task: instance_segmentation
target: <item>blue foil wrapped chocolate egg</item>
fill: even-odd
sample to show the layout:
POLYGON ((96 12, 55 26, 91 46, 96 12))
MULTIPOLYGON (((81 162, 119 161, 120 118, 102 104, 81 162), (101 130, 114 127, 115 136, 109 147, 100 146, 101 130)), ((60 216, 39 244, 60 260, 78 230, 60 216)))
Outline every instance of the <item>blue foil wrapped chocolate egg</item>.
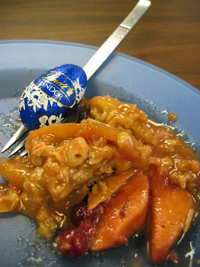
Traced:
POLYGON ((64 121, 74 110, 77 106, 82 98, 85 92, 87 83, 87 77, 84 71, 81 67, 71 64, 67 64, 55 68, 40 76, 36 79, 30 83, 21 96, 19 104, 19 108, 21 120, 24 126, 32 130, 55 123, 60 123, 64 121))

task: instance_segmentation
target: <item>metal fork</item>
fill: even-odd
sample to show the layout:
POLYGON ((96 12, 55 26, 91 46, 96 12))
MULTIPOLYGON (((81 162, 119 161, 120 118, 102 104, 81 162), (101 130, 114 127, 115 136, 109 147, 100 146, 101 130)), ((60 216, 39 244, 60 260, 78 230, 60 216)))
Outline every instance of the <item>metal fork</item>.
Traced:
MULTIPOLYGON (((146 12, 152 3, 148 0, 140 0, 137 4, 129 14, 116 29, 111 35, 96 52, 88 62, 83 68, 84 73, 85 71, 87 82, 97 70, 104 62, 117 47, 130 32, 146 12)), ((11 152, 9 156, 13 155, 23 148, 25 143, 27 133, 30 129, 26 127, 22 123, 22 125, 16 132, 3 148, 1 151, 3 153, 8 149, 16 142, 20 139, 24 138, 18 146, 11 152)), ((26 151, 21 154, 21 155, 25 155, 26 151)), ((73 121, 74 117, 72 120, 73 121)))

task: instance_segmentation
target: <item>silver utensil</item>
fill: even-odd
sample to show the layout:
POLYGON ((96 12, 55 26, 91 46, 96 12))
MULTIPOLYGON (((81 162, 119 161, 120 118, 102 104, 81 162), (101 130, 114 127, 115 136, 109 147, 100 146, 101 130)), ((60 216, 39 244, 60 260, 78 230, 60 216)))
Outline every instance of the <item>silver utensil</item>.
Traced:
MULTIPOLYGON (((81 73, 82 77, 85 73, 87 82, 97 70, 117 47, 130 32, 146 12, 152 3, 148 0, 140 0, 135 7, 110 36, 97 51, 88 62, 80 71, 83 70, 84 74, 81 73)), ((31 93, 30 88, 36 87, 40 89, 42 82, 46 80, 47 82, 48 75, 50 76, 57 71, 60 67, 50 70, 50 71, 36 79, 24 90, 26 91, 28 87, 29 91, 22 94, 20 105, 23 106, 25 105, 24 94, 27 98, 27 95, 31 93)), ((30 130, 30 126, 28 127, 23 124, 16 132, 3 148, 1 151, 3 153, 8 149, 16 142, 21 138, 30 130)), ((79 90, 79 94, 76 101, 75 105, 79 106, 78 105, 84 94, 86 88, 85 86, 84 90, 79 90)), ((13 155, 15 153, 21 149, 24 145, 26 137, 22 141, 9 156, 13 155)), ((71 116, 71 111, 73 106, 69 107, 69 106, 65 108, 68 113, 62 121, 63 123, 65 118, 71 116)), ((63 83, 60 89, 59 94, 63 92, 63 83)), ((55 101, 51 95, 49 95, 51 102, 55 101)), ((42 87, 40 94, 44 94, 41 92, 47 89, 42 87)), ((49 112, 54 116, 54 110, 53 109, 49 112)), ((57 80, 56 88, 60 84, 57 80)), ((32 103, 32 106, 39 104, 37 103, 32 103)), ((62 76, 66 76, 66 74, 61 73, 62 76)), ((79 82, 79 73, 77 73, 78 79, 79 82)), ((51 80, 51 84, 56 80, 51 80)), ((56 107, 56 112, 60 110, 56 107)), ((63 65, 64 67, 67 66, 68 69, 68 65, 63 65)), ((75 88, 70 90, 76 90, 76 86, 75 88)), ((73 65, 69 65, 71 67, 73 68, 73 65)), ((68 77, 68 81, 71 81, 68 77)), ((74 84, 72 80, 71 84, 74 84)), ((67 84, 65 87, 69 87, 67 84)), ((34 101, 38 101, 35 98, 34 101)), ((22 120, 22 116, 20 113, 21 118, 22 120)), ((48 117, 44 115, 43 117, 48 117)))

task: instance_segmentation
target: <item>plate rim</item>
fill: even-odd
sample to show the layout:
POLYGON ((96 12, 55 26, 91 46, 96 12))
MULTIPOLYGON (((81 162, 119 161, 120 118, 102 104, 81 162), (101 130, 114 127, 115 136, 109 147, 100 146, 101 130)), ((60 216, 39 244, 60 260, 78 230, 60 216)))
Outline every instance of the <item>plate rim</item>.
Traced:
MULTIPOLYGON (((120 52, 114 51, 112 54, 119 57, 125 58, 129 60, 134 61, 149 68, 153 69, 175 80, 183 85, 187 87, 195 93, 200 97, 200 90, 192 85, 181 78, 175 75, 164 69, 153 64, 137 58, 133 56, 125 54, 120 52)), ((94 52, 98 50, 99 47, 91 45, 80 43, 64 41, 49 40, 35 39, 18 39, 14 40, 2 40, 0 41, 0 45, 7 44, 11 45, 18 44, 40 44, 59 45, 63 45, 77 47, 94 50, 94 52)))
MULTIPOLYGON (((178 82, 185 87, 187 88, 185 89, 193 92, 198 94, 195 95, 199 98, 200 96, 200 90, 199 90, 180 78, 172 74, 167 71, 152 64, 136 58, 129 55, 124 54, 119 52, 113 52, 114 56, 120 57, 121 58, 125 58, 131 61, 135 61, 135 62, 143 65, 158 72, 159 72, 178 82)), ((17 43, 18 44, 22 43, 23 44, 40 44, 65 45, 71 46, 84 48, 89 49, 93 49, 91 50, 95 51, 99 48, 94 46, 79 43, 75 43, 62 41, 40 40, 6 40, 4 41, 0 41, 0 44, 11 44, 13 45, 17 43)))

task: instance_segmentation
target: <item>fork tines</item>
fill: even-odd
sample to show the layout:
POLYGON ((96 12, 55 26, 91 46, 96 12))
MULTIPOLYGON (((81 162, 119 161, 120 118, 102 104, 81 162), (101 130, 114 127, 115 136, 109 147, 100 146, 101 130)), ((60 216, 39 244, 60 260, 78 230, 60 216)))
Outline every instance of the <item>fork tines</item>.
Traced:
MULTIPOLYGON (((27 129, 23 124, 15 133, 12 137, 6 144, 1 151, 1 153, 5 152, 7 150, 16 142, 29 131, 28 127, 27 129)), ((17 152, 15 147, 15 152, 13 152, 15 153, 11 152, 12 155, 17 152)), ((22 147, 18 147, 18 150, 23 147, 21 146, 22 147)), ((22 141, 25 143, 25 140, 22 141)))

